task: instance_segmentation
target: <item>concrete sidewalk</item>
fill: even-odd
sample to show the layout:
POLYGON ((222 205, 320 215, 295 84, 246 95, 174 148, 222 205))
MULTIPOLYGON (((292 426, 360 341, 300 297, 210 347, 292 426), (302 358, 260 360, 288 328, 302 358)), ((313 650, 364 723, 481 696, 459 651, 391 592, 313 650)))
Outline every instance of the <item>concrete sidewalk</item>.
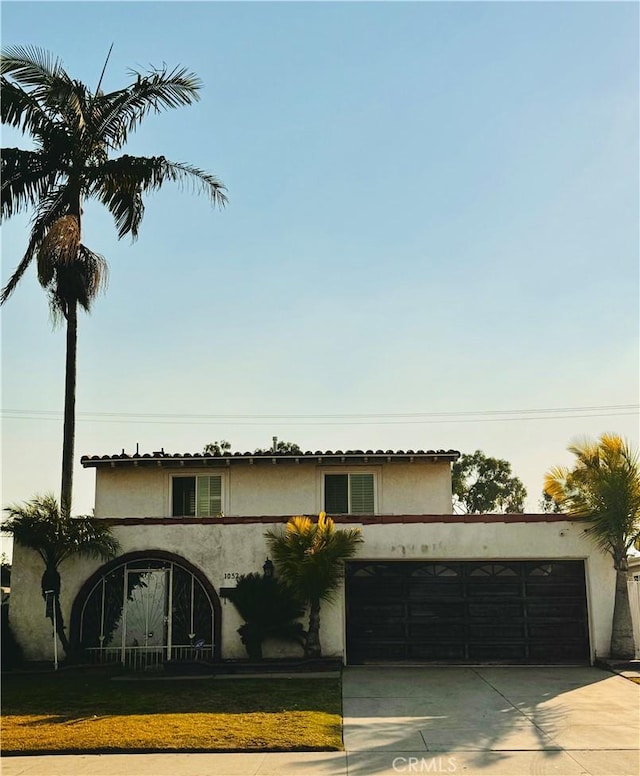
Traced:
POLYGON ((439 773, 492 776, 638 776, 640 772, 640 687, 621 677, 595 668, 563 667, 366 667, 345 669, 343 680, 344 730, 345 752, 333 753, 89 755, 2 758, 2 776, 249 776, 394 776, 398 774, 439 773))

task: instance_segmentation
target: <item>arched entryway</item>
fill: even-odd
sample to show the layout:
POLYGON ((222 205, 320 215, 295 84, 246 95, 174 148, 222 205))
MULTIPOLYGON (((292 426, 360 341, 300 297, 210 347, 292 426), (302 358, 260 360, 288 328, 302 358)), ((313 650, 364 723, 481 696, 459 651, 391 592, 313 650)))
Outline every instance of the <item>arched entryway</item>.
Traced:
POLYGON ((85 659, 97 663, 121 663, 132 668, 152 668, 171 661, 216 660, 220 658, 220 603, 217 594, 205 575, 182 557, 162 551, 149 551, 126 554, 108 563, 92 575, 83 586, 74 602, 71 618, 71 633, 73 641, 85 659))

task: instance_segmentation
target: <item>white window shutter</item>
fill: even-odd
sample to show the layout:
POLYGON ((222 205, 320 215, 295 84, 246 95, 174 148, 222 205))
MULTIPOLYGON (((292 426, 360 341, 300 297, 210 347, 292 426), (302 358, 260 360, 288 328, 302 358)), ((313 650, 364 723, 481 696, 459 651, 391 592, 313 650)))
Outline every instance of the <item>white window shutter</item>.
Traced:
POLYGON ((351 506, 350 510, 352 514, 374 514, 374 477, 372 473, 366 474, 350 474, 350 486, 351 506))
POLYGON ((222 513, 222 476, 197 476, 197 516, 215 516, 222 513))

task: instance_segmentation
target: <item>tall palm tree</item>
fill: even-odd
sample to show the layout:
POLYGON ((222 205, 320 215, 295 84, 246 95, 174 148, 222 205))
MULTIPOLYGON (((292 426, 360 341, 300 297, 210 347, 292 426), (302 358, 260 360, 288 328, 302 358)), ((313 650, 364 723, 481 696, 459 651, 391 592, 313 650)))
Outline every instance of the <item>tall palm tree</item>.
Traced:
POLYGON ((0 215, 3 219, 32 208, 33 218, 26 252, 0 295, 0 305, 6 301, 35 257, 40 281, 47 289, 55 311, 66 321, 67 339, 61 501, 62 513, 71 514, 75 428, 75 400, 78 305, 86 310, 104 282, 105 261, 82 243, 82 217, 84 200, 95 199, 105 205, 115 220, 119 238, 129 235, 136 239, 144 212, 143 194, 159 189, 167 181, 189 184, 207 195, 213 203, 222 206, 226 201, 224 186, 213 176, 190 164, 171 162, 163 156, 136 157, 125 154, 111 158, 111 154, 124 148, 129 136, 147 115, 193 103, 199 98, 200 80, 184 68, 154 70, 144 73, 134 71, 132 84, 107 94, 101 90, 102 75, 95 91, 68 75, 59 59, 38 48, 14 46, 3 51, 0 63, 2 98, 0 108, 1 122, 31 136, 35 149, 2 148, 0 215))
POLYGON ((51 493, 43 496, 37 496, 24 504, 14 504, 4 509, 10 516, 0 527, 1 532, 12 535, 16 543, 36 551, 43 561, 45 568, 41 580, 42 595, 47 601, 46 591, 53 591, 45 615, 55 622, 56 632, 66 654, 70 656, 70 648, 60 604, 61 581, 59 567, 64 560, 73 556, 89 557, 107 560, 115 556, 119 550, 119 544, 104 521, 87 516, 70 517, 61 510, 55 497, 51 493))
POLYGON ((267 543, 281 577, 292 589, 297 596, 309 605, 309 624, 306 637, 304 653, 306 657, 321 657, 320 628, 320 613, 321 601, 331 601, 342 581, 344 561, 354 556, 362 539, 360 529, 336 529, 334 521, 321 512, 316 523, 304 515, 290 518, 284 530, 271 530, 266 533, 267 543))
POLYGON ((545 475, 544 490, 562 510, 571 516, 589 522, 585 532, 603 551, 611 555, 616 573, 616 587, 610 653, 612 657, 633 658, 635 653, 627 584, 628 570, 627 552, 640 539, 640 464, 638 456, 620 436, 613 434, 602 434, 598 441, 584 440, 572 444, 568 449, 575 457, 574 468, 554 467, 545 475))

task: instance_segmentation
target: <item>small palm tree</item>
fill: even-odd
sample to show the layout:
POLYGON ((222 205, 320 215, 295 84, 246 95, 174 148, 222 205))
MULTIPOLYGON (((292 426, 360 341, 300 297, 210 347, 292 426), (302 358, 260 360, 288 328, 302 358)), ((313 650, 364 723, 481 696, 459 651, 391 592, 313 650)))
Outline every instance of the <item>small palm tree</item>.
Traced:
POLYGON ((24 504, 14 504, 4 509, 10 516, 0 527, 0 531, 13 536, 15 542, 36 551, 43 561, 45 569, 41 579, 42 596, 47 600, 45 591, 52 591, 52 607, 47 606, 46 616, 55 621, 57 634, 66 654, 70 656, 70 644, 65 632, 65 627, 60 604, 61 581, 59 567, 64 560, 73 556, 89 557, 107 560, 115 556, 119 550, 119 544, 104 521, 87 516, 71 517, 65 514, 52 494, 37 496, 24 504))
POLYGON ((627 583, 628 571, 627 552, 640 539, 640 465, 638 456, 620 436, 613 434, 602 434, 598 441, 583 440, 573 444, 567 449, 577 458, 573 468, 553 467, 545 476, 544 491, 568 515, 589 522, 585 532, 603 551, 611 555, 616 573, 616 587, 610 653, 612 657, 633 658, 635 652, 627 583))
POLYGON ((126 145, 128 137, 148 114, 187 105, 197 100, 201 83, 195 75, 182 68, 133 72, 134 80, 129 86, 109 93, 101 91, 102 76, 95 91, 69 76, 59 60, 39 48, 14 46, 3 51, 0 63, 2 98, 0 106, 1 122, 31 136, 35 149, 3 148, 1 166, 2 177, 0 213, 3 219, 30 208, 34 214, 26 252, 0 295, 0 305, 8 299, 34 258, 37 262, 39 280, 48 292, 54 313, 67 322, 65 398, 63 436, 61 511, 71 515, 75 429, 75 397, 78 305, 88 311, 97 291, 105 284, 105 260, 82 243, 82 216, 85 199, 95 199, 105 205, 114 218, 119 238, 129 235, 136 239, 144 213, 143 194, 159 189, 165 182, 187 183, 205 193, 214 204, 225 204, 224 186, 215 177, 191 165, 168 161, 164 156, 136 157, 126 154, 110 157, 126 145))
POLYGON ((320 613, 321 601, 331 601, 342 581, 344 561, 354 556, 362 539, 360 529, 336 529, 334 521, 321 512, 316 523, 304 515, 290 518, 284 530, 271 530, 266 533, 267 543, 279 573, 286 584, 290 586, 297 596, 309 606, 309 622, 304 651, 305 657, 321 657, 320 630, 320 613))

